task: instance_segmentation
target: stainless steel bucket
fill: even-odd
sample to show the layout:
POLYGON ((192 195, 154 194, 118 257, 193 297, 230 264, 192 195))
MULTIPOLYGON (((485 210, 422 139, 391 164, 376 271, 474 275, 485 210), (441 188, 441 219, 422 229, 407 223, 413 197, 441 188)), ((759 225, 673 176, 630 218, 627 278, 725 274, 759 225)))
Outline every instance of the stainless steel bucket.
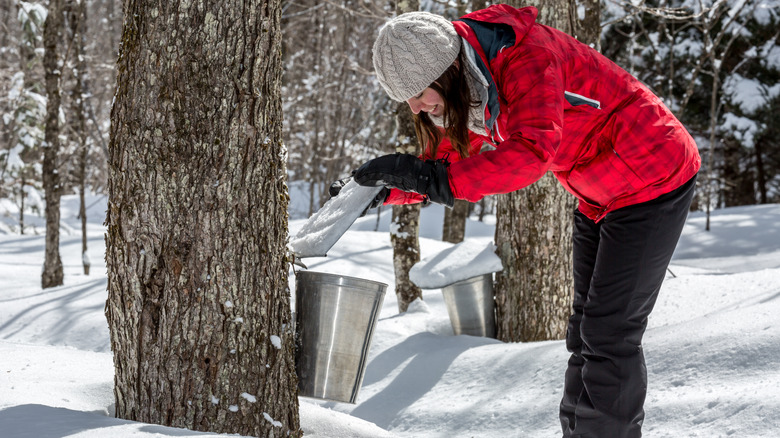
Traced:
POLYGON ((455 336, 462 334, 477 336, 495 338, 496 334, 495 319, 495 304, 493 290, 493 281, 492 274, 486 274, 457 282, 441 288, 447 309, 455 336))
POLYGON ((331 274, 306 271, 300 271, 296 278, 296 369, 299 380, 299 395, 342 402, 355 403, 362 382, 374 328, 380 312, 387 285, 379 282, 331 274))

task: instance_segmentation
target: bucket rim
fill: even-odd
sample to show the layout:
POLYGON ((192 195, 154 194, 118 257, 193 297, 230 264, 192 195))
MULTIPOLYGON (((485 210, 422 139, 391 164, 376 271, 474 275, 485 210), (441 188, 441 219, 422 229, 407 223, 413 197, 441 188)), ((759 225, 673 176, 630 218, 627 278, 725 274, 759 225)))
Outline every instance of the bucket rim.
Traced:
POLYGON ((486 277, 490 277, 490 282, 493 283, 493 273, 487 273, 485 274, 481 274, 461 280, 457 281, 441 287, 440 289, 450 288, 449 287, 462 285, 474 283, 482 281, 486 281, 486 277))
MULTIPOLYGON (((358 277, 323 272, 302 270, 296 273, 296 278, 302 275, 306 277, 318 277, 335 281, 344 280, 347 282, 372 284, 387 289, 388 284, 374 280, 371 280, 358 277)), ((340 282, 336 282, 336 284, 341 284, 340 282)))

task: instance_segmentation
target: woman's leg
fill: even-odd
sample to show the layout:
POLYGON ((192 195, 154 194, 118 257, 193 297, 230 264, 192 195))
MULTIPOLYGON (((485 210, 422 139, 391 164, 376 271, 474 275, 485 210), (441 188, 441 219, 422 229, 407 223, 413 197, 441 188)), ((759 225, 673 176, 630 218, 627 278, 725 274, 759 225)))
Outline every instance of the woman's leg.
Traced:
POLYGON ((568 351, 572 353, 568 362, 568 366, 565 376, 564 395, 560 405, 560 416, 564 437, 569 437, 573 432, 575 425, 575 410, 584 388, 582 380, 582 366, 584 361, 581 355, 582 345, 580 334, 580 324, 583 314, 583 309, 586 301, 598 250, 600 226, 589 219, 576 209, 574 213, 573 236, 573 265, 574 293, 572 311, 567 329, 566 344, 568 351))
MULTIPOLYGON (((608 214, 599 225, 598 246, 588 288, 584 297, 575 297, 575 307, 570 330, 579 322, 579 336, 568 334, 573 339, 566 344, 573 352, 567 377, 564 401, 579 388, 580 393, 574 408, 574 423, 569 425, 570 436, 564 427, 564 436, 579 437, 640 437, 644 414, 643 407, 647 386, 646 371, 641 341, 668 266, 685 222, 695 186, 695 178, 676 190, 649 202, 624 208, 608 214), (581 380, 569 376, 577 373, 578 367, 581 380)), ((562 423, 565 411, 571 411, 571 402, 562 403, 562 423)), ((581 259, 580 263, 586 267, 588 260, 581 259)))

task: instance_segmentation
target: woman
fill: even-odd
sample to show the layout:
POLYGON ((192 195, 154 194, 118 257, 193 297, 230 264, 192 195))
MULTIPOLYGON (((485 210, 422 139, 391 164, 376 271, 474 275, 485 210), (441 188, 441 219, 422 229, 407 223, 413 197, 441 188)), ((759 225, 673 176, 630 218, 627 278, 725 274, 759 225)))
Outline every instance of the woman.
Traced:
POLYGON ((404 14, 388 22, 381 30, 373 48, 376 77, 392 99, 407 102, 416 118, 417 133, 426 147, 422 158, 401 154, 380 157, 364 164, 353 175, 358 184, 391 186, 377 201, 394 204, 432 201, 452 206, 455 198, 476 201, 487 195, 511 192, 533 183, 549 170, 580 202, 574 214, 574 300, 567 333, 567 347, 571 353, 560 410, 563 437, 640 437, 647 376, 640 342, 692 200, 700 159, 694 140, 660 100, 637 80, 591 48, 554 29, 535 23, 537 9, 496 5, 450 22, 436 15, 420 12, 404 14), (494 148, 480 153, 485 142, 494 148))

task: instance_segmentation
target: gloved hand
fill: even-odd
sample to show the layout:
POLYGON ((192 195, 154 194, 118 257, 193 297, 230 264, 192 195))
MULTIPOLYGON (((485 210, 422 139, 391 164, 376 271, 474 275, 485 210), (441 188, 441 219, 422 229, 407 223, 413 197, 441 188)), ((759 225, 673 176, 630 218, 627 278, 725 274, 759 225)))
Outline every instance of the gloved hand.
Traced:
POLYGON ((329 188, 329 193, 330 197, 336 197, 347 183, 350 181, 351 177, 347 177, 336 181, 331 184, 329 188))
MULTIPOLYGON (((360 216, 361 217, 365 216, 369 209, 376 208, 383 205, 390 193, 390 191, 387 187, 383 187, 380 191, 374 198, 371 202, 363 211, 360 216)), ((329 195, 332 197, 338 196, 338 195, 345 185, 350 181, 351 177, 347 177, 333 182, 329 188, 329 195)))
POLYGON ((365 186, 375 186, 382 185, 408 192, 413 192, 427 196, 430 201, 445 205, 452 208, 454 204, 454 197, 449 185, 447 169, 449 165, 446 160, 422 160, 413 155, 397 153, 376 158, 365 163, 353 173, 353 177, 358 184, 365 186))
POLYGON ((363 211, 360 216, 361 218, 367 214, 368 210, 376 208, 383 205, 390 193, 390 189, 384 186, 371 202, 363 211))

